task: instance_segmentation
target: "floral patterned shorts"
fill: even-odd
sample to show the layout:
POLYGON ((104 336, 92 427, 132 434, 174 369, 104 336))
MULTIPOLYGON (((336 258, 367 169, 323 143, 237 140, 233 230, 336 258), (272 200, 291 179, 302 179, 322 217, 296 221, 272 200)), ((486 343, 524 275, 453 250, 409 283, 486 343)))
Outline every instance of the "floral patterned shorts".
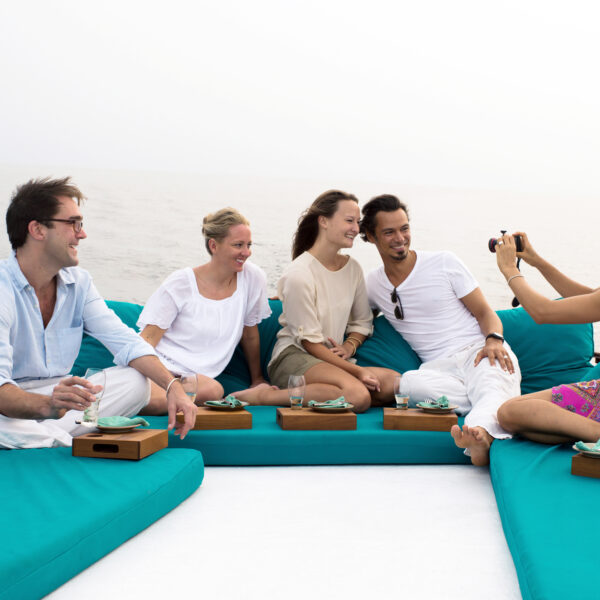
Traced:
POLYGON ((561 385, 552 388, 552 402, 565 409, 595 421, 600 422, 600 380, 593 380, 591 381, 561 385))

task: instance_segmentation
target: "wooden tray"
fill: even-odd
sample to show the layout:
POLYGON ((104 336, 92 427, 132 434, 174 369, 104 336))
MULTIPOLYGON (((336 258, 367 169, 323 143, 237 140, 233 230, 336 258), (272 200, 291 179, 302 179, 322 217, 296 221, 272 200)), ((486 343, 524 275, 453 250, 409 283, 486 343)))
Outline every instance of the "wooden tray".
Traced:
POLYGON ((394 430, 442 431, 450 431, 451 427, 459 422, 456 413, 438 414, 427 413, 419 409, 410 409, 401 410, 387 407, 383 409, 383 429, 394 430))
POLYGON ((585 456, 582 454, 577 454, 572 457, 571 474, 576 475, 595 478, 600 478, 600 458, 592 458, 585 456))
MULTIPOLYGON (((244 409, 233 411, 222 411, 214 410, 202 406, 197 409, 196 421, 193 430, 219 430, 242 429, 252 429, 252 414, 248 411, 244 409)), ((177 422, 184 422, 183 413, 177 413, 177 422)))
POLYGON ((316 412, 308 408, 295 409, 285 407, 277 409, 277 415, 276 420, 280 427, 285 430, 356 430, 356 414, 350 411, 338 413, 328 413, 316 412))
POLYGON ((168 446, 168 433, 166 429, 139 429, 124 433, 90 433, 73 438, 72 451, 72 456, 107 458, 120 459, 139 460, 168 446))

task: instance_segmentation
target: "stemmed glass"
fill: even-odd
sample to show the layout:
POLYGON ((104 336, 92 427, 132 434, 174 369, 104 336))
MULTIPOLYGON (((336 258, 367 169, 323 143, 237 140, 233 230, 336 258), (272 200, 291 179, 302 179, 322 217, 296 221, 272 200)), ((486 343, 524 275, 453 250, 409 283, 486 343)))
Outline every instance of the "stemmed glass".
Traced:
POLYGON ((302 375, 290 375, 288 379, 288 392, 290 400, 290 405, 292 409, 301 409, 305 393, 305 377, 302 375))
POLYGON ((98 369, 90 368, 85 371, 84 379, 88 380, 95 386, 101 386, 101 390, 95 393, 95 400, 84 410, 82 424, 88 427, 96 427, 98 423, 99 405, 101 399, 104 393, 106 385, 106 374, 104 370, 98 369))
POLYGON ((181 376, 181 384, 187 396, 195 403, 198 389, 197 376, 195 373, 189 373, 181 376))

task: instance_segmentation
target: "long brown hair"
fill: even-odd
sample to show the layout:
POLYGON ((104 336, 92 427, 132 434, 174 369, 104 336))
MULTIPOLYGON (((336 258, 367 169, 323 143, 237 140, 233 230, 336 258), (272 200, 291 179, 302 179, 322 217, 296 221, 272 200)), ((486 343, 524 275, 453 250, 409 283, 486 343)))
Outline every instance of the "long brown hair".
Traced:
POLYGON ((339 202, 348 200, 356 202, 358 205, 358 200, 354 195, 337 190, 329 190, 320 195, 301 216, 298 222, 298 226, 293 238, 292 249, 292 259, 295 259, 314 245, 319 231, 319 227, 318 220, 321 215, 330 219, 337 210, 339 202))

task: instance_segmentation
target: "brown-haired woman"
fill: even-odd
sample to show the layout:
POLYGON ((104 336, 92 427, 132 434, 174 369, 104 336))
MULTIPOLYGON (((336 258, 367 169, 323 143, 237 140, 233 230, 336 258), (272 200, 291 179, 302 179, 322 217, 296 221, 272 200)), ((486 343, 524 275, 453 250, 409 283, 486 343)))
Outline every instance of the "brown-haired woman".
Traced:
POLYGON ((289 375, 304 375, 307 384, 325 384, 332 386, 352 404, 356 412, 364 412, 373 402, 379 404, 392 400, 394 371, 377 367, 364 368, 355 364, 352 358, 358 348, 372 331, 372 313, 369 306, 362 270, 357 261, 339 251, 345 248, 351 248, 359 230, 360 213, 356 196, 336 190, 331 190, 319 196, 300 219, 293 243, 292 255, 293 261, 286 269, 278 284, 278 293, 284 306, 280 321, 282 326, 268 369, 271 382, 282 387, 286 386, 289 375))

